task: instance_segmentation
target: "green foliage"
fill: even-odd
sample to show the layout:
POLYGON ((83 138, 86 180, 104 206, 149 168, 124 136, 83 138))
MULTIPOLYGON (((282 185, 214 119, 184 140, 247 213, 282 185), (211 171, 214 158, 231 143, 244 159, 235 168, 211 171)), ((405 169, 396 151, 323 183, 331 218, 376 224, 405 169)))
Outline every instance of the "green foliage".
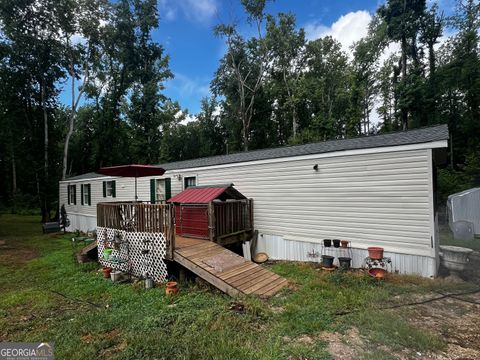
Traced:
POLYGON ((138 358, 161 358, 274 359, 299 357, 315 359, 328 359, 327 344, 318 336, 322 332, 345 331, 354 326, 359 329, 367 353, 359 355, 387 358, 376 348, 383 346, 393 352, 436 351, 445 345, 436 337, 409 324, 408 315, 379 310, 378 306, 395 301, 407 301, 443 285, 430 280, 397 277, 382 285, 365 275, 347 272, 325 273, 310 265, 283 262, 272 265, 271 270, 290 279, 296 290, 287 289, 268 301, 255 298, 233 299, 218 292, 198 288, 190 284, 182 284, 179 296, 167 297, 162 286, 149 290, 126 284, 113 284, 103 278, 96 263, 76 265, 70 240, 72 235, 41 235, 39 217, 0 215, 0 236, 14 251, 9 261, 0 264, 0 286, 3 292, 0 298, 0 330, 5 341, 55 341, 57 358, 85 359, 97 357, 125 359, 138 358), (229 310, 231 301, 242 301, 245 307, 244 314, 229 310), (337 311, 353 310, 350 315, 336 316, 337 311))
POLYGON ((448 124, 452 140, 448 156, 450 168, 440 172, 439 179, 442 200, 450 193, 479 183, 480 103, 480 62, 479 49, 480 5, 475 0, 458 0, 455 15, 446 19, 435 4, 428 8, 424 0, 389 0, 379 7, 368 28, 368 35, 353 45, 349 55, 339 42, 330 37, 307 40, 303 29, 297 25, 294 14, 268 14, 263 0, 241 1, 251 36, 245 36, 242 25, 234 22, 216 25, 214 32, 227 44, 227 52, 220 60, 211 83, 212 96, 203 100, 199 114, 192 114, 163 95, 164 83, 173 76, 169 68, 169 58, 161 44, 153 41, 152 34, 158 27, 157 1, 153 0, 44 1, 39 7, 34 0, 5 1, 0 4, 0 104, 3 110, 0 125, 0 204, 14 211, 26 207, 23 196, 29 194, 33 208, 41 205, 44 221, 55 206, 64 146, 67 150, 66 173, 72 175, 93 171, 102 166, 129 163, 157 163, 257 149, 402 130, 436 124, 448 124), (76 96, 68 106, 59 105, 59 93, 67 86, 73 86, 76 96), (383 59, 384 49, 398 42, 401 48, 387 59, 383 59), (438 47, 441 35, 454 33, 438 47), (376 111, 381 122, 372 124, 376 111), (83 41, 73 41, 80 34, 83 41), (45 136, 45 115, 48 128, 45 136))

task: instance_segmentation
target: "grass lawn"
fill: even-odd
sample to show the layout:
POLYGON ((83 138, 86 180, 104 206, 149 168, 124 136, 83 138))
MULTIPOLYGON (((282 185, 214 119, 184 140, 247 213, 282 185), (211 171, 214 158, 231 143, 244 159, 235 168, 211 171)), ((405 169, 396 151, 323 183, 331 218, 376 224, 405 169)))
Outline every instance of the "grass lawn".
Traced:
MULTIPOLYGON (((271 270, 289 279, 293 286, 267 301, 256 298, 233 299, 209 287, 190 282, 181 284, 181 291, 177 296, 167 297, 162 287, 145 291, 141 286, 113 284, 103 279, 97 263, 79 265, 75 263, 68 235, 42 235, 38 217, 26 216, 0 215, 0 341, 54 341, 56 359, 91 359, 100 358, 123 359, 161 358, 198 359, 332 359, 332 344, 342 347, 344 343, 353 342, 347 349, 346 358, 385 359, 396 358, 396 353, 414 357, 421 353, 435 354, 446 350, 448 344, 439 333, 422 328, 410 320, 408 307, 401 310, 381 310, 382 307, 403 303, 431 295, 433 291, 451 291, 453 286, 443 282, 412 277, 392 276, 385 282, 378 282, 360 273, 324 273, 310 265, 294 263, 277 263, 268 265, 271 270), (230 310, 232 301, 241 301, 245 306, 245 312, 240 313, 230 310), (354 348, 354 353, 347 353, 349 348, 354 348)), ((455 285, 455 290, 472 288, 470 285, 455 285)))

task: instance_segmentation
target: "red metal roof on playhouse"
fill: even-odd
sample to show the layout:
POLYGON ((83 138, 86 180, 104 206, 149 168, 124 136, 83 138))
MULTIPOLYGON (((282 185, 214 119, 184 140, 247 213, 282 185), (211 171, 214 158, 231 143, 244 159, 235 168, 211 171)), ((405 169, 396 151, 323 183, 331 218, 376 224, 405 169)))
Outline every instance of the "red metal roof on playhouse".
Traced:
POLYGON ((208 203, 213 200, 217 198, 224 192, 229 188, 227 187, 190 187, 185 190, 179 194, 169 199, 168 201, 174 203, 187 203, 191 204, 204 203, 208 203))

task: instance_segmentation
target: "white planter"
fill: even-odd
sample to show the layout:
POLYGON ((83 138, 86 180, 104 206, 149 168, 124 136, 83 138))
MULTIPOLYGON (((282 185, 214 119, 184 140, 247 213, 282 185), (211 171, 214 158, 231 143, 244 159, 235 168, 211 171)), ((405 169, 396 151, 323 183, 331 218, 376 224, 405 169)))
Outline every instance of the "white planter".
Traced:
POLYGON ((112 282, 117 282, 121 280, 123 276, 123 273, 121 271, 115 270, 110 273, 110 274, 112 282))
POLYGON ((473 251, 472 249, 454 246, 446 246, 440 245, 440 256, 442 263, 448 270, 453 271, 463 271, 465 268, 469 260, 468 257, 473 251))

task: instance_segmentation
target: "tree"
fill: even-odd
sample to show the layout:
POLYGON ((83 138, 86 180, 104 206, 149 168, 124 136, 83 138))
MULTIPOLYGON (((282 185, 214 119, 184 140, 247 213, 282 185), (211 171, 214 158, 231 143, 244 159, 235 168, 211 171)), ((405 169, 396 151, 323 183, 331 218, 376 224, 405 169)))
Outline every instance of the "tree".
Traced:
POLYGON ((301 99, 301 93, 300 89, 301 77, 304 72, 306 43, 304 29, 296 30, 295 25, 295 16, 291 14, 286 14, 280 13, 278 16, 278 24, 276 18, 271 15, 267 16, 267 30, 266 37, 267 47, 270 49, 272 58, 271 71, 271 78, 274 85, 274 91, 273 95, 280 105, 277 108, 277 117, 287 116, 287 114, 291 116, 291 133, 293 138, 296 138, 299 125, 299 120, 297 110, 298 105, 301 99), (286 95, 281 93, 286 91, 286 95))
POLYGON ((68 157, 70 141, 72 135, 74 131, 78 107, 83 96, 86 90, 90 85, 91 77, 91 73, 98 59, 98 53, 100 29, 107 20, 108 8, 108 4, 103 0, 83 0, 81 1, 61 3, 62 7, 62 16, 60 20, 61 31, 64 44, 69 76, 71 85, 70 89, 71 101, 68 120, 68 128, 65 138, 63 150, 62 173, 62 179, 66 178, 68 163, 68 157), (78 93, 76 93, 77 87, 76 82, 78 81, 78 93))
POLYGON ((246 40, 239 33, 235 24, 222 24, 215 27, 215 34, 225 39, 228 47, 227 52, 223 58, 212 82, 212 87, 217 95, 238 98, 238 102, 232 100, 232 104, 236 109, 242 124, 243 151, 249 150, 250 128, 255 111, 255 100, 261 88, 269 67, 269 53, 262 29, 265 18, 265 0, 242 0, 242 4, 245 10, 249 24, 255 28, 256 36, 246 40), (232 89, 232 79, 234 83, 234 89, 232 89))
POLYGON ((17 76, 20 81, 16 81, 17 104, 24 109, 24 115, 30 128, 30 138, 39 140, 40 123, 42 130, 42 161, 38 156, 38 146, 34 156, 36 164, 34 168, 43 221, 48 221, 50 217, 52 188, 50 179, 51 151, 52 146, 50 140, 52 133, 50 126, 53 110, 56 106, 57 84, 65 75, 65 66, 64 47, 58 36, 60 27, 59 23, 61 8, 58 2, 51 0, 39 2, 32 0, 27 0, 20 2, 1 2, 0 7, 1 31, 4 40, 2 46, 2 61, 5 65, 3 69, 13 76, 17 76), (42 163, 43 176, 39 176, 40 162, 42 163))
POLYGON ((309 114, 311 121, 303 132, 301 137, 303 142, 341 138, 345 136, 345 127, 347 115, 348 103, 349 77, 349 67, 347 55, 342 51, 340 43, 331 37, 326 37, 312 41, 307 44, 306 55, 307 59, 306 63, 309 70, 305 75, 305 93, 307 98, 309 114))
POLYGON ((410 56, 415 63, 418 64, 418 58, 416 42, 417 37, 420 27, 420 20, 424 14, 426 5, 424 0, 388 0, 386 4, 381 6, 378 10, 378 14, 383 18, 387 26, 387 35, 391 41, 399 41, 401 46, 401 82, 399 87, 400 97, 399 105, 401 113, 402 127, 404 130, 408 128, 408 114, 409 106, 415 101, 414 97, 407 95, 413 95, 409 88, 409 82, 407 78, 408 71, 407 68, 408 64, 406 59, 410 56))
POLYGON ((137 62, 134 72, 134 79, 127 116, 133 132, 132 145, 132 153, 137 162, 149 164, 158 162, 161 137, 159 127, 162 121, 160 114, 161 110, 161 103, 167 99, 159 92, 164 89, 163 82, 173 76, 168 67, 169 57, 163 55, 164 50, 160 45, 152 41, 151 32, 158 27, 158 17, 155 0, 149 0, 142 3, 136 0, 134 10, 138 31, 136 38, 135 48, 137 55, 137 62))

